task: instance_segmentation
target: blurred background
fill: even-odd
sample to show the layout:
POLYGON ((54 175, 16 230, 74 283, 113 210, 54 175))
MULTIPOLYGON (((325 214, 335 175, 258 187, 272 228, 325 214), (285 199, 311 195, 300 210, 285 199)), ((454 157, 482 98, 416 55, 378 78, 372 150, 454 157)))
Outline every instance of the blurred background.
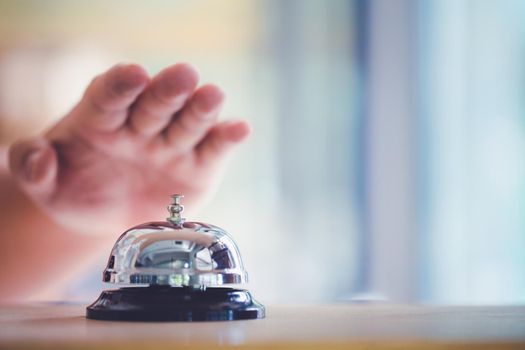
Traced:
MULTIPOLYGON (((235 158, 213 203, 192 219, 216 224, 231 232, 237 240, 251 278, 250 290, 264 303, 383 300, 406 302, 469 304, 525 304, 525 2, 520 0, 221 0, 76 1, 62 0, 0 0, 0 144, 7 145, 19 138, 38 133, 58 120, 75 104, 92 77, 120 61, 141 63, 153 74, 172 62, 189 61, 199 68, 203 82, 217 82, 228 94, 224 117, 247 118, 254 127, 253 137, 235 158)), ((99 279, 111 246, 101 253, 100 263, 75 281, 62 298, 92 301, 103 287, 99 279)))

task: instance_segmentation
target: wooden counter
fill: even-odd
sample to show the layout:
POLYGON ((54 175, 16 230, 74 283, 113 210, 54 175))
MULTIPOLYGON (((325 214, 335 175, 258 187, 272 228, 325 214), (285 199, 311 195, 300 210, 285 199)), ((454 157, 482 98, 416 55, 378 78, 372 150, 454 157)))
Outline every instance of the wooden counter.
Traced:
POLYGON ((79 349, 173 349, 180 348, 207 349, 219 346, 236 346, 241 348, 308 349, 381 349, 452 348, 456 349, 471 348, 508 348, 525 349, 525 307, 445 307, 376 305, 333 304, 329 305, 289 306, 271 306, 267 308, 267 318, 262 320, 200 323, 146 323, 95 321, 85 319, 83 305, 52 305, 0 306, 0 349, 62 349, 66 348, 79 349))

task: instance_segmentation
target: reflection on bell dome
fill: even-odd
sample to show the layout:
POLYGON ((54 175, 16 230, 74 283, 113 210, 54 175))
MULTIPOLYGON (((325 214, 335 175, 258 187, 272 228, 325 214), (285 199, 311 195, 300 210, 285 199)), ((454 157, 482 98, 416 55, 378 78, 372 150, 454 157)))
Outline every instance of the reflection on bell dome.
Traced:
POLYGON ((166 222, 151 222, 134 227, 125 232, 118 240, 113 248, 106 268, 103 274, 103 281, 120 284, 136 284, 182 286, 218 286, 226 284, 239 284, 247 282, 247 275, 242 262, 238 248, 230 235, 222 229, 215 226, 197 222, 181 222, 177 224, 166 222))

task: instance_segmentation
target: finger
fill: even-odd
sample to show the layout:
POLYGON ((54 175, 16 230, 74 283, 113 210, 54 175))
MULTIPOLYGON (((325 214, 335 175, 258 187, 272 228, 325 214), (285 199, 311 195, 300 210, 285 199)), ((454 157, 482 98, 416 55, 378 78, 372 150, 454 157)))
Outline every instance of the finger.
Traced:
POLYGON ((166 138, 170 146, 179 153, 183 153, 192 149, 199 143, 209 130, 216 122, 219 113, 225 98, 224 94, 216 85, 205 85, 197 90, 181 112, 171 123, 166 130, 166 138))
POLYGON ((58 167, 58 158, 55 150, 47 139, 39 138, 16 143, 11 146, 9 152, 9 165, 11 173, 22 189, 32 197, 42 198, 49 197, 55 190, 58 167))
POLYGON ((244 121, 226 121, 217 124, 210 130, 206 136, 198 146, 196 152, 199 161, 208 164, 218 163, 224 159, 236 146, 247 138, 251 132, 251 129, 248 123, 244 121))
POLYGON ((194 67, 185 63, 180 63, 166 69, 157 75, 139 98, 137 102, 134 106, 129 120, 131 128, 138 133, 147 136, 151 136, 160 133, 169 123, 174 113, 178 112, 184 105, 195 89, 199 80, 198 73, 194 67))
POLYGON ((82 99, 72 112, 72 118, 79 123, 82 127, 86 127, 100 131, 113 131, 118 129, 125 123, 128 113, 128 109, 138 96, 145 88, 149 80, 148 74, 142 67, 132 64, 120 64, 115 66, 103 74, 95 78, 87 88, 82 99))

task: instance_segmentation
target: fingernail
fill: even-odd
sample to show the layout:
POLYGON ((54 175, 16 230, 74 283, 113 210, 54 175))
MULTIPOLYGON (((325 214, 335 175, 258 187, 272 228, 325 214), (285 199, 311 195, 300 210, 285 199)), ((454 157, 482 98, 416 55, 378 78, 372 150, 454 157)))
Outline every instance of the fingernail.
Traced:
POLYGON ((142 89, 145 84, 145 80, 138 75, 134 75, 136 76, 131 75, 126 77, 122 79, 117 80, 114 84, 113 89, 117 95, 121 95, 132 94, 138 90, 142 89))
POLYGON ((24 176, 27 181, 31 182, 35 182, 43 176, 45 172, 45 158, 44 156, 45 150, 40 149, 32 152, 27 156, 24 165, 24 176))
POLYGON ((224 92, 215 86, 210 85, 204 87, 198 92, 198 96, 195 97, 195 107, 200 114, 212 114, 221 108, 225 100, 225 96, 224 92))
POLYGON ((117 76, 114 82, 112 87, 113 91, 117 94, 131 94, 141 89, 145 86, 147 82, 147 78, 143 72, 135 68, 125 65, 117 66, 117 76))
POLYGON ((241 121, 232 121, 230 125, 229 132, 229 136, 230 140, 234 142, 238 142, 242 141, 247 138, 250 133, 251 133, 251 129, 250 125, 245 122, 241 121))

